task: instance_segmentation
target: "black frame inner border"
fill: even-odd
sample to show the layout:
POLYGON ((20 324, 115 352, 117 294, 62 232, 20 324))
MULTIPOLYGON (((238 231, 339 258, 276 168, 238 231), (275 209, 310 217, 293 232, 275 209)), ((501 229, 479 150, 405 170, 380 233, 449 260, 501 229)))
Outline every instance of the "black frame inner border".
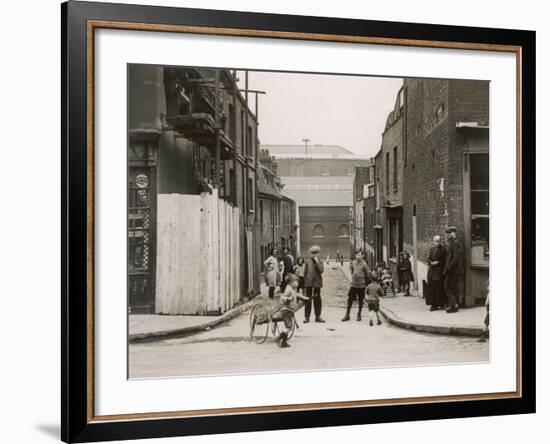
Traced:
POLYGON ((531 413, 535 412, 536 343, 535 304, 535 99, 535 32, 531 31, 317 17, 119 4, 70 1, 61 5, 62 137, 61 176, 62 198, 62 230, 61 379, 61 439, 66 442, 85 442, 301 428, 531 413), (86 307, 87 257, 86 223, 87 219, 86 148, 86 53, 87 19, 143 23, 197 26, 338 35, 508 45, 520 46, 522 50, 521 78, 522 135, 521 148, 522 181, 521 185, 522 239, 522 332, 522 398, 462 401, 283 412, 88 423, 86 411, 87 399, 87 311, 86 307))

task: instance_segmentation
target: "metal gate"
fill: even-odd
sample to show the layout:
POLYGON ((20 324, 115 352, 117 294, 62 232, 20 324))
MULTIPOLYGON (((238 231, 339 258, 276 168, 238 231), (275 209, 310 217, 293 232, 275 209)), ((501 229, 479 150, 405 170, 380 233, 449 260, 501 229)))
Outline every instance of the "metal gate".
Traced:
POLYGON ((130 144, 128 176, 128 309, 130 313, 154 313, 155 309, 156 216, 157 201, 156 178, 156 166, 154 148, 148 144, 130 144))

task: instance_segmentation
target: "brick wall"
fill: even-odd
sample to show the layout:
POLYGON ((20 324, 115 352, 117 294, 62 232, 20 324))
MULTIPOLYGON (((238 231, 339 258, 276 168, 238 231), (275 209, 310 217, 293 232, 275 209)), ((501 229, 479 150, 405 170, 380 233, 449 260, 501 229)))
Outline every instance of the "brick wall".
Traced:
POLYGON ((308 250, 313 245, 318 245, 321 249, 320 255, 324 260, 329 253, 331 259, 335 259, 337 249, 346 257, 349 257, 350 251, 350 237, 342 237, 340 234, 340 227, 345 224, 351 231, 350 222, 350 207, 300 207, 300 239, 302 256, 309 256, 308 250), (322 225, 324 234, 324 237, 314 237, 314 229, 316 225, 322 225))
POLYGON ((403 149, 402 145, 403 135, 403 119, 401 115, 396 117, 394 110, 390 115, 388 125, 382 137, 381 155, 380 164, 381 169, 379 175, 383 192, 381 195, 382 201, 394 205, 399 205, 402 201, 403 179, 403 149), (397 161, 397 170, 395 171, 394 161, 397 161))
POLYGON ((457 199, 457 190, 449 190, 448 176, 450 156, 449 111, 448 113, 449 87, 448 81, 432 80, 406 79, 406 158, 403 171, 404 188, 403 197, 403 226, 404 248, 412 254, 413 236, 412 219, 415 212, 417 220, 417 247, 418 259, 423 262, 427 261, 432 238, 436 234, 443 234, 447 225, 458 223, 457 214, 463 203, 457 199))
MULTIPOLYGON (((452 225, 457 226, 459 239, 464 240, 463 172, 464 171, 463 158, 464 136, 456 127, 457 122, 476 122, 481 125, 488 125, 489 114, 489 84, 485 81, 459 80, 443 80, 405 79, 406 91, 405 140, 403 178, 404 182, 403 201, 403 225, 404 249, 413 254, 413 215, 416 211, 417 229, 417 253, 420 263, 426 264, 433 236, 437 234, 444 236, 446 227, 452 225)), ((424 273, 425 266, 420 264, 424 273)))

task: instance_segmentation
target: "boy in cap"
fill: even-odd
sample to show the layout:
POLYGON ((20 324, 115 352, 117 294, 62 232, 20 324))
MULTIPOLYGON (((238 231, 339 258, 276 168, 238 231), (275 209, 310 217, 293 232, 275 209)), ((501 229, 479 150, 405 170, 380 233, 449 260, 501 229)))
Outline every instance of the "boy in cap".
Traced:
MULTIPOLYGON (((286 277, 286 281, 287 285, 283 294, 282 295, 280 300, 282 305, 279 312, 280 319, 283 321, 284 327, 276 341, 280 347, 288 347, 291 345, 287 342, 289 331, 292 329, 294 321, 294 314, 296 310, 300 308, 299 301, 308 301, 308 298, 296 292, 299 282, 299 278, 290 272, 286 277)), ((276 326, 274 325, 274 331, 276 326)))
POLYGON ((313 299, 313 304, 315 316, 315 322, 323 323, 325 322, 321 315, 322 308, 321 291, 323 284, 322 274, 324 271, 324 267, 322 262, 319 258, 320 247, 316 246, 312 246, 309 251, 311 256, 305 263, 305 270, 304 274, 306 295, 309 299, 305 305, 305 315, 304 324, 309 322, 313 299))

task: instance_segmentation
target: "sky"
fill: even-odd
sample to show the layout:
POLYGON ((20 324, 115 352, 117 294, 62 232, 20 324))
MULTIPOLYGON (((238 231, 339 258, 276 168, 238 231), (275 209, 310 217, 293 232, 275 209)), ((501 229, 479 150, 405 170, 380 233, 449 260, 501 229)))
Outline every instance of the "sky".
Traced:
MULTIPOLYGON (((249 71, 249 89, 266 91, 266 95, 260 95, 258 105, 259 125, 259 137, 261 144, 303 144, 302 139, 307 138, 311 140, 309 144, 339 145, 363 157, 373 157, 379 149, 387 115, 393 109, 397 93, 404 81, 400 78, 392 78, 314 74, 283 73, 249 71)), ((244 72, 239 72, 239 86, 244 89, 244 72)), ((253 111, 255 105, 253 95, 249 95, 249 106, 253 111)))

